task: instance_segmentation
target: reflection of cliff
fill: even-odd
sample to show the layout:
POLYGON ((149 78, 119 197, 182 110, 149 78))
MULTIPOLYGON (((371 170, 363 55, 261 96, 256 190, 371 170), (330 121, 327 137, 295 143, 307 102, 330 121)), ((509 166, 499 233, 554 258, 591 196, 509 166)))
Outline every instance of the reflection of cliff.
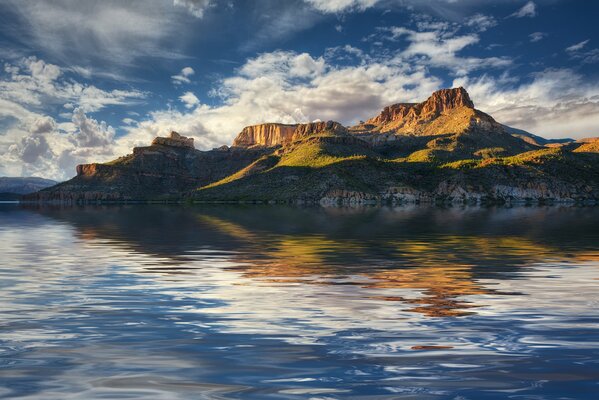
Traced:
POLYGON ((599 260, 599 217, 599 210, 580 210, 575 208, 455 209, 422 208, 404 209, 308 209, 265 207, 227 207, 199 208, 138 206, 122 207, 58 209, 47 208, 37 209, 42 214, 67 222, 76 228, 81 239, 87 241, 99 239, 155 256, 164 263, 164 271, 178 272, 178 265, 199 259, 201 250, 207 250, 232 262, 230 269, 237 271, 247 278, 268 282, 359 285, 381 293, 376 298, 410 304, 411 310, 431 316, 458 316, 473 310, 475 299, 463 297, 494 293, 493 288, 485 286, 484 279, 517 279, 521 269, 543 261, 599 260), (416 291, 417 296, 406 296, 401 289, 416 291))

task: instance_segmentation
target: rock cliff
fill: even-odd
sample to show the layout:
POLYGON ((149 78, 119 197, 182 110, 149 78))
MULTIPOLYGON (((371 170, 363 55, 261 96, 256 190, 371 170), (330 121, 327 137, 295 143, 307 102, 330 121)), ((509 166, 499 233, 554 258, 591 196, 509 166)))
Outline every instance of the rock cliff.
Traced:
POLYGON ((189 138, 182 136, 175 131, 171 131, 169 137, 156 137, 152 142, 152 146, 161 145, 175 147, 189 148, 194 149, 194 138, 189 138))
POLYGON ((290 125, 270 123, 269 123, 245 127, 238 135, 234 141, 233 146, 243 147, 260 146, 270 147, 283 144, 290 142, 297 127, 297 125, 290 125))
POLYGON ((465 89, 461 87, 454 89, 446 89, 440 90, 434 93, 423 103, 400 103, 385 107, 379 115, 366 121, 366 125, 373 125, 377 127, 381 127, 381 131, 393 129, 398 129, 405 127, 409 128, 429 121, 439 116, 444 112, 462 107, 474 109, 474 105, 465 89))
POLYGON ((345 134, 349 131, 339 123, 331 120, 326 122, 315 122, 303 124, 288 125, 282 124, 263 124, 246 127, 237 136, 233 143, 234 146, 243 147, 262 146, 266 147, 283 146, 287 145, 296 140, 312 135, 325 132, 336 134, 345 134))

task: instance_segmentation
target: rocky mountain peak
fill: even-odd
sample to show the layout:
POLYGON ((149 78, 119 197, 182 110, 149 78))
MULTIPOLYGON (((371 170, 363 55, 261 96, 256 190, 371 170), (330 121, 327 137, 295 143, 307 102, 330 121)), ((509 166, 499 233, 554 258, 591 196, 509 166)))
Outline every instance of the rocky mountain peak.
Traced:
POLYGON ((441 112, 445 110, 462 107, 474 108, 474 104, 471 99, 467 91, 462 86, 457 88, 447 89, 442 89, 435 92, 422 104, 422 108, 423 112, 429 111, 437 111, 441 112))
POLYGON ((474 109, 474 105, 467 92, 462 86, 458 88, 446 89, 439 90, 435 92, 425 101, 421 103, 399 103, 385 107, 381 113, 377 116, 368 120, 366 124, 370 125, 381 126, 393 122, 397 122, 401 124, 411 125, 418 122, 429 121, 435 118, 446 111, 463 107, 474 109))
POLYGON ((157 137, 152 141, 152 145, 159 145, 175 147, 181 147, 194 149, 194 139, 183 136, 178 133, 174 131, 171 131, 168 137, 157 137))

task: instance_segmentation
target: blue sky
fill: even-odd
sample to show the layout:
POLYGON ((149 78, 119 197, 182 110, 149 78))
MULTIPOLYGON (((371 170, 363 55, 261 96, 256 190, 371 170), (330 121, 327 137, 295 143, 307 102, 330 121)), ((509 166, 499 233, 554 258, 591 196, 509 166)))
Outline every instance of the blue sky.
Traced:
POLYGON ((596 22, 599 6, 596 1, 570 0, 175 0, 0 0, 0 174, 14 176, 34 175, 58 179, 72 177, 77 163, 110 160, 173 129, 196 139, 196 148, 207 149, 230 143, 243 126, 267 121, 291 123, 333 119, 348 125, 377 114, 383 106, 402 101, 423 101, 436 89, 461 85, 467 88, 477 107, 503 123, 547 137, 582 137, 599 136, 599 36, 596 22))

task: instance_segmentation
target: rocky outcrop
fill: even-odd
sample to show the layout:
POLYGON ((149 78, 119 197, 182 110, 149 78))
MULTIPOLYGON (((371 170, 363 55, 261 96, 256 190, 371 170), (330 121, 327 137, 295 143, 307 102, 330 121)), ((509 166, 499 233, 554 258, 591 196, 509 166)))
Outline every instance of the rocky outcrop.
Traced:
POLYGON ((150 146, 134 148, 132 153, 108 163, 95 163, 79 165, 76 168, 77 176, 70 180, 28 196, 26 200, 69 202, 124 201, 174 199, 180 199, 182 194, 199 187, 224 178, 247 166, 265 154, 264 149, 217 149, 210 151, 198 151, 193 146, 193 140, 171 132, 170 137, 159 137, 153 140, 150 146))
POLYGON ((379 115, 366 121, 365 125, 370 125, 374 127, 378 127, 380 131, 384 131, 413 128, 420 124, 426 123, 436 118, 445 112, 463 107, 471 109, 474 109, 474 105, 465 89, 461 87, 460 88, 440 90, 434 93, 424 103, 400 103, 385 107, 379 115))
POLYGON ((244 128, 238 135, 234 141, 233 146, 243 147, 262 146, 266 147, 285 146, 296 140, 309 136, 325 132, 336 134, 345 134, 349 131, 339 123, 331 120, 326 122, 315 122, 303 124, 290 125, 269 123, 251 126, 244 128))
POLYGON ((195 148, 194 143, 194 139, 182 136, 178 133, 174 131, 171 131, 169 137, 156 137, 152 142, 152 146, 160 145, 174 147, 190 148, 193 149, 195 148))
POLYGON ((326 133, 336 135, 344 135, 348 133, 348 130, 344 126, 337 122, 333 121, 328 121, 324 122, 315 122, 304 124, 298 124, 293 134, 292 140, 297 140, 305 137, 322 133, 326 133))
POLYGON ((290 142, 297 127, 297 125, 291 125, 270 123, 269 123, 245 127, 238 135, 233 142, 233 146, 242 147, 260 146, 271 147, 284 144, 290 142))

